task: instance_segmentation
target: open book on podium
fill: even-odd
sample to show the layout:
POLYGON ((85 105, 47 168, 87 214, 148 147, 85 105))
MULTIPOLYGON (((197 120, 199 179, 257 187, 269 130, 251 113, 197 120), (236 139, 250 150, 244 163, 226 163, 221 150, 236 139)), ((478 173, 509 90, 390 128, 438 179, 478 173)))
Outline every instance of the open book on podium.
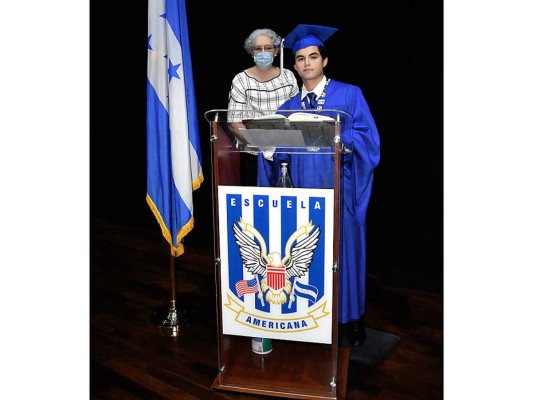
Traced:
POLYGON ((335 119, 329 116, 317 114, 300 112, 296 112, 287 116, 280 114, 271 114, 243 121, 245 127, 239 129, 242 136, 247 142, 247 147, 255 147, 262 148, 275 146, 280 147, 328 147, 334 145, 335 129, 335 119))

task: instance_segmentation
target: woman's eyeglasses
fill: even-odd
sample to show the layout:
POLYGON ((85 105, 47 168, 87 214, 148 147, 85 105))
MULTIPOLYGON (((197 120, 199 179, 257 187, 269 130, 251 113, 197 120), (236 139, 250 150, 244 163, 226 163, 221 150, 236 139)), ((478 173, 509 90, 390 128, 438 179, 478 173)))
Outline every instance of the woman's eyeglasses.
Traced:
POLYGON ((262 51, 271 52, 273 52, 275 48, 275 47, 271 45, 267 45, 265 46, 256 46, 252 49, 254 53, 258 53, 262 51))

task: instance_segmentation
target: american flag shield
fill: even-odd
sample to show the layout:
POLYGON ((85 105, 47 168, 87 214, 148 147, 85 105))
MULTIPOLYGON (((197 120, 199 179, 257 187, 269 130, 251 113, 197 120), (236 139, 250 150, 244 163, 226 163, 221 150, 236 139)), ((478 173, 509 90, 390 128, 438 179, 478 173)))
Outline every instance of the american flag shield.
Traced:
POLYGON ((331 331, 333 240, 333 189, 313 189, 218 186, 221 260, 221 281, 222 297, 226 302, 223 312, 225 334, 252 336, 324 343, 331 343, 331 331), (254 279, 260 283, 257 291, 239 296, 235 283, 254 279))
POLYGON ((171 253, 177 257, 184 252, 182 240, 193 229, 193 199, 192 192, 200 186, 203 181, 202 165, 195 95, 189 44, 187 20, 184 0, 149 0, 148 8, 147 117, 147 202, 160 225, 164 237, 171 245, 171 253))

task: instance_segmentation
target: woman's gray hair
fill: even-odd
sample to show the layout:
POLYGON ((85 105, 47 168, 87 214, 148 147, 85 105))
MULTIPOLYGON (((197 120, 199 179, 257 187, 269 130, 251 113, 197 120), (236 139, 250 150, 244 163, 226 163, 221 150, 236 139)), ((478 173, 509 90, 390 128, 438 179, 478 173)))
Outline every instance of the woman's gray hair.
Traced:
POLYGON ((253 49, 256 38, 263 35, 269 36, 273 40, 273 44, 275 48, 279 48, 281 41, 281 37, 272 30, 267 28, 263 28, 261 29, 257 29, 252 32, 246 39, 244 43, 244 49, 251 55, 253 55, 253 49))

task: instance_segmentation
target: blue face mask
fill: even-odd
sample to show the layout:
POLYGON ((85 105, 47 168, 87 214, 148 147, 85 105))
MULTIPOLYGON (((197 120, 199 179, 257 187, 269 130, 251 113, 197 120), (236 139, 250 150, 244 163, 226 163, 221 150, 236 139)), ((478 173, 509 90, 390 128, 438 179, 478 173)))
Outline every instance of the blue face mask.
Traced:
POLYGON ((256 53, 253 57, 256 64, 261 70, 265 70, 269 68, 272 65, 274 57, 274 56, 272 52, 261 51, 263 52, 256 53))

